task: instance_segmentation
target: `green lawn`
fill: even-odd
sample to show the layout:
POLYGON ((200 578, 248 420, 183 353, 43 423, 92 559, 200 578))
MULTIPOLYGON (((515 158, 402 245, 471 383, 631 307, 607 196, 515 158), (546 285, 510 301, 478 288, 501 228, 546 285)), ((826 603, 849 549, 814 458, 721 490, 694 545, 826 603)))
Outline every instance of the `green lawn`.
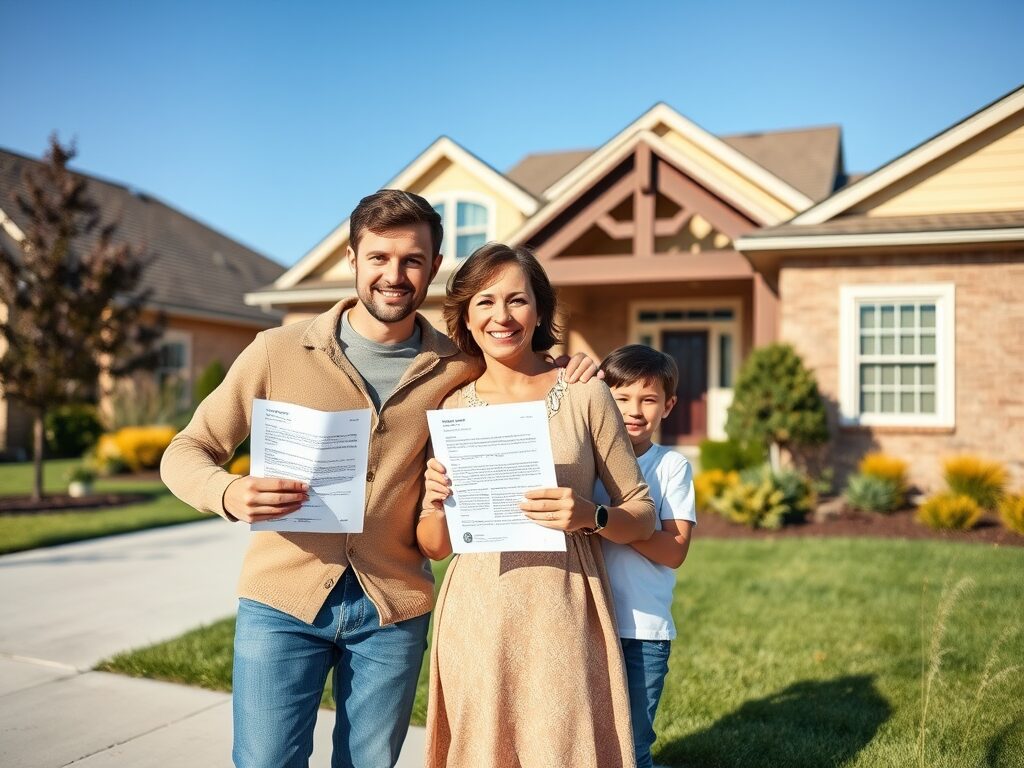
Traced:
MULTIPOLYGON (((129 492, 145 494, 151 498, 140 503, 114 508, 67 512, 6 515, 0 516, 0 554, 198 520, 204 516, 179 501, 157 480, 140 481, 127 476, 98 480, 95 486, 96 492, 129 492)), ((27 495, 31 492, 32 465, 28 463, 0 464, 0 495, 27 495)), ((44 464, 44 492, 59 493, 66 491, 65 471, 80 462, 76 460, 50 460, 44 464)))
MULTIPOLYGON (((1024 751, 1024 675, 1020 669, 995 679, 994 674, 1024 659, 1021 607, 1024 603, 1024 549, 925 541, 850 539, 698 540, 680 573, 674 609, 681 636, 674 644, 670 672, 657 721, 656 761, 670 766, 795 768, 905 766, 1022 766, 1024 751), (944 584, 954 585, 965 576, 975 585, 951 602, 938 656, 928 648, 935 638, 934 623, 944 584), (929 691, 923 761, 915 754, 921 731, 922 683, 933 660, 941 660, 929 691), (987 658, 1001 635, 1004 641, 991 667, 990 684, 981 685, 987 658)), ((229 690, 233 618, 170 642, 111 660, 101 668, 229 690)), ((414 720, 423 723, 426 670, 424 666, 414 720)))

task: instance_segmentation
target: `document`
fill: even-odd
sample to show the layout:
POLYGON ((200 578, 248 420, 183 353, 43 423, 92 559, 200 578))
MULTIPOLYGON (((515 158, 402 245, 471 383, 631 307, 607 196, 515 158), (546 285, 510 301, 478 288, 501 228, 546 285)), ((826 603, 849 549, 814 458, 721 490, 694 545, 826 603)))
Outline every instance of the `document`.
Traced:
POLYGON ((300 480, 310 484, 309 500, 297 511, 280 519, 250 524, 253 531, 359 533, 363 528, 370 425, 370 409, 327 412, 283 402, 255 399, 253 403, 251 438, 251 475, 259 477, 276 477, 300 480))
POLYGON ((435 457, 446 467, 453 491, 445 503, 447 524, 454 552, 545 551, 566 551, 564 532, 543 527, 529 519, 518 506, 526 490, 557 487, 546 408, 543 402, 533 402, 431 411, 427 415, 435 457))

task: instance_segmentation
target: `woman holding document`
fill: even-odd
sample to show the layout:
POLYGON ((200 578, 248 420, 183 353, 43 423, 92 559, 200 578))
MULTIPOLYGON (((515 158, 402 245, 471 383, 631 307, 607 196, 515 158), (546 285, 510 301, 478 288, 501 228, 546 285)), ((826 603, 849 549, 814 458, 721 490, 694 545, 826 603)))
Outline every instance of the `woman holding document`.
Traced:
MULTIPOLYGON (((431 663, 426 765, 431 768, 513 768, 539 766, 619 768, 634 766, 628 695, 599 536, 621 543, 648 538, 654 529, 654 511, 627 435, 607 387, 599 380, 569 385, 545 353, 558 342, 555 293, 542 268, 529 251, 490 243, 472 254, 450 281, 444 314, 450 336, 463 351, 484 358, 485 373, 446 399, 445 409, 544 400, 559 487, 528 492, 520 508, 534 523, 566 533, 566 552, 499 552, 456 555, 449 567, 436 606, 431 663), (609 490, 613 506, 604 507, 589 501, 597 476, 609 490)), ((416 539, 426 556, 439 560, 453 552, 442 505, 450 490, 439 463, 432 461, 416 539)))

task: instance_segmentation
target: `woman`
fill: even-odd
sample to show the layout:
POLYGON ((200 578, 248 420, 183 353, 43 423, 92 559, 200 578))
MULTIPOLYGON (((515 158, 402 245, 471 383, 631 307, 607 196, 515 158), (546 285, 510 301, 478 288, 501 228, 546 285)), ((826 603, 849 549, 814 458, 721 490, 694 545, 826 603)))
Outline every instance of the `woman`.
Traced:
MULTIPOLYGON (((463 351, 484 358, 484 374, 446 399, 444 408, 545 400, 559 488, 530 491, 521 507, 535 523, 567 533, 567 551, 460 554, 450 564, 436 607, 431 664, 426 765, 430 768, 576 768, 627 768, 634 765, 629 708, 620 650, 598 535, 623 544, 651 536, 655 514, 627 435, 607 387, 600 380, 570 385, 544 353, 557 343, 555 294, 542 268, 529 251, 490 243, 472 254, 451 280, 443 312, 450 336, 463 351), (597 476, 609 490, 613 506, 599 509, 590 499, 597 476)), ((442 505, 449 492, 441 464, 431 459, 417 538, 424 555, 439 560, 452 552, 442 505)))

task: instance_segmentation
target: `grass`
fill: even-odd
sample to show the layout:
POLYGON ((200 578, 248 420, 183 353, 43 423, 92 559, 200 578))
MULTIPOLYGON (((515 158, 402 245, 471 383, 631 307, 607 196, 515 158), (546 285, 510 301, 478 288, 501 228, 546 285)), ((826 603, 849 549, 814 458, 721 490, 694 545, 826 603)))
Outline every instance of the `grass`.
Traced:
MULTIPOLYGON (((656 763, 713 768, 930 766, 1007 768, 1024 764, 1024 675, 1010 667, 1024 657, 1024 636, 1019 615, 1024 596, 1024 549, 929 541, 849 539, 698 540, 680 574, 673 608, 680 634, 673 646, 670 670, 657 721, 656 763)), ((230 690, 232 618, 168 642, 105 662, 103 669, 230 690)), ((413 722, 424 722, 427 671, 424 664, 413 722)))
MULTIPOLYGON (((96 492, 131 492, 149 495, 149 499, 139 503, 114 508, 61 512, 6 515, 0 516, 0 554, 8 553, 139 530, 195 521, 204 517, 178 500, 157 480, 142 481, 125 476, 98 480, 95 485, 96 492)), ((14 464, 0 464, 0 495, 28 495, 31 489, 32 463, 14 464)), ((78 460, 48 460, 44 465, 44 493, 62 493, 66 491, 65 474, 78 460)))

